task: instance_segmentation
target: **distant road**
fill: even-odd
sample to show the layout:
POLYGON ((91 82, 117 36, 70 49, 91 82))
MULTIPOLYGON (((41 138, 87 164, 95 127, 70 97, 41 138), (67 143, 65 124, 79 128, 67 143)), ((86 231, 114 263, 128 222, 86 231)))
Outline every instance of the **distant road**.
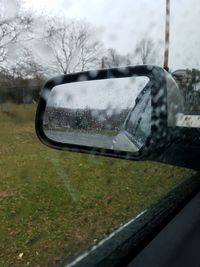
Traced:
POLYGON ((97 134, 92 134, 72 132, 57 131, 45 130, 46 135, 51 139, 57 141, 57 142, 75 144, 89 146, 91 146, 103 148, 107 148, 111 149, 112 145, 113 147, 113 142, 112 142, 114 137, 97 134))

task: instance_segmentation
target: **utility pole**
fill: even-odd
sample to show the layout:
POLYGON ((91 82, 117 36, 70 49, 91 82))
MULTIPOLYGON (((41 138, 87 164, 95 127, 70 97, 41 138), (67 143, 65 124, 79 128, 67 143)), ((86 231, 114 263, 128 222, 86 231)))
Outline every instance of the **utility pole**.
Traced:
POLYGON ((166 0, 166 13, 165 30, 165 42, 164 59, 164 64, 163 68, 168 71, 169 69, 168 63, 169 55, 169 51, 170 35, 170 0, 166 0))

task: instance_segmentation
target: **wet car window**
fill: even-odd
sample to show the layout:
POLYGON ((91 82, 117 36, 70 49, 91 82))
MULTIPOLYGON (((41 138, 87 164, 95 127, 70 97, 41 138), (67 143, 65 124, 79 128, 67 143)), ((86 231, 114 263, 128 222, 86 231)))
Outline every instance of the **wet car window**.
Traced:
MULTIPOLYGON (((60 1, 0 0, 0 199, 0 266, 54 266, 64 259, 70 259, 90 247, 141 212, 176 186, 194 174, 194 170, 148 161, 129 161, 53 150, 41 144, 35 135, 34 122, 37 103, 42 86, 49 78, 62 74, 67 74, 80 71, 141 64, 152 64, 163 66, 165 23, 165 0, 152 1, 144 0, 134 1, 86 0, 60 1)), ((199 111, 198 104, 200 90, 199 85, 200 40, 199 36, 200 8, 199 0, 171 1, 169 60, 170 73, 177 71, 175 78, 183 96, 183 106, 169 107, 172 114, 177 113, 176 121, 169 119, 169 125, 183 126, 187 121, 185 116, 190 116, 190 125, 198 128, 197 117, 199 111)), ((133 130, 144 133, 150 130, 143 127, 143 122, 150 118, 141 116, 138 126, 133 130)), ((149 109, 149 103, 145 102, 144 108, 149 109)), ((138 141, 144 143, 145 137, 138 141)))

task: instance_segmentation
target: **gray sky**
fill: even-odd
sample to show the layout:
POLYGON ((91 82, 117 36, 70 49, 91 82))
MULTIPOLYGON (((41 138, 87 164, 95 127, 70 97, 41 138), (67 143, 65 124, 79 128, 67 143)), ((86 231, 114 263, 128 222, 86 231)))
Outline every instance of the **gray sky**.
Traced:
MULTIPOLYGON (((136 0, 138 1, 130 0, 51 0, 25 0, 26 6, 40 12, 43 11, 54 14, 62 14, 69 18, 74 18, 79 19, 84 18, 95 26, 100 28, 99 34, 106 46, 115 48, 121 53, 133 52, 138 41, 145 36, 151 37, 156 42, 160 42, 162 47, 164 40, 165 10, 165 0, 136 0)), ((200 0, 171 0, 171 36, 169 65, 172 69, 185 68, 200 68, 200 32, 199 28, 200 22, 200 0)), ((160 55, 162 56, 162 51, 160 48, 160 55)))

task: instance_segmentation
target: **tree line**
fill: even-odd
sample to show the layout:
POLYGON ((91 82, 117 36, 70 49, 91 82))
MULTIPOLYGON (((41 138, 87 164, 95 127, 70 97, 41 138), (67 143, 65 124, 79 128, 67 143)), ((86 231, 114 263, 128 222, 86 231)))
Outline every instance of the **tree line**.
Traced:
POLYGON ((62 16, 51 16, 47 14, 38 14, 24 8, 22 0, 13 0, 12 12, 8 13, 9 7, 5 5, 6 0, 0 0, 0 103, 7 101, 12 101, 16 103, 28 103, 37 101, 41 87, 49 77, 61 74, 66 74, 93 69, 116 67, 139 64, 157 64, 156 60, 158 57, 157 52, 158 44, 155 44, 151 39, 146 37, 140 40, 135 48, 129 53, 123 55, 113 48, 107 48, 98 35, 98 28, 83 20, 69 20, 62 16))
MULTIPOLYGON (((154 42, 147 36, 138 41, 135 47, 131 48, 130 52, 126 54, 122 54, 112 47, 108 47, 102 42, 98 33, 99 29, 84 20, 72 20, 68 19, 63 16, 52 16, 48 14, 38 14, 24 8, 22 0, 12 0, 12 7, 7 6, 10 1, 0 0, 0 103, 11 101, 20 104, 37 102, 39 95, 41 89, 47 79, 56 75, 96 69, 116 67, 141 64, 154 64, 159 65, 161 62, 159 52, 160 48, 160 44, 154 42)), ((199 83, 198 80, 199 74, 198 70, 187 70, 187 82, 184 77, 180 84, 188 110, 194 101, 193 106, 198 106, 200 95, 199 83)))
POLYGON ((110 130, 119 131, 123 124, 128 114, 129 109, 114 110, 106 109, 93 109, 89 108, 81 109, 72 109, 52 107, 48 106, 45 112, 44 123, 44 128, 47 130, 55 130, 59 129, 60 130, 64 129, 67 130, 73 130, 77 129, 84 130, 94 130, 97 132, 103 130, 110 130))

